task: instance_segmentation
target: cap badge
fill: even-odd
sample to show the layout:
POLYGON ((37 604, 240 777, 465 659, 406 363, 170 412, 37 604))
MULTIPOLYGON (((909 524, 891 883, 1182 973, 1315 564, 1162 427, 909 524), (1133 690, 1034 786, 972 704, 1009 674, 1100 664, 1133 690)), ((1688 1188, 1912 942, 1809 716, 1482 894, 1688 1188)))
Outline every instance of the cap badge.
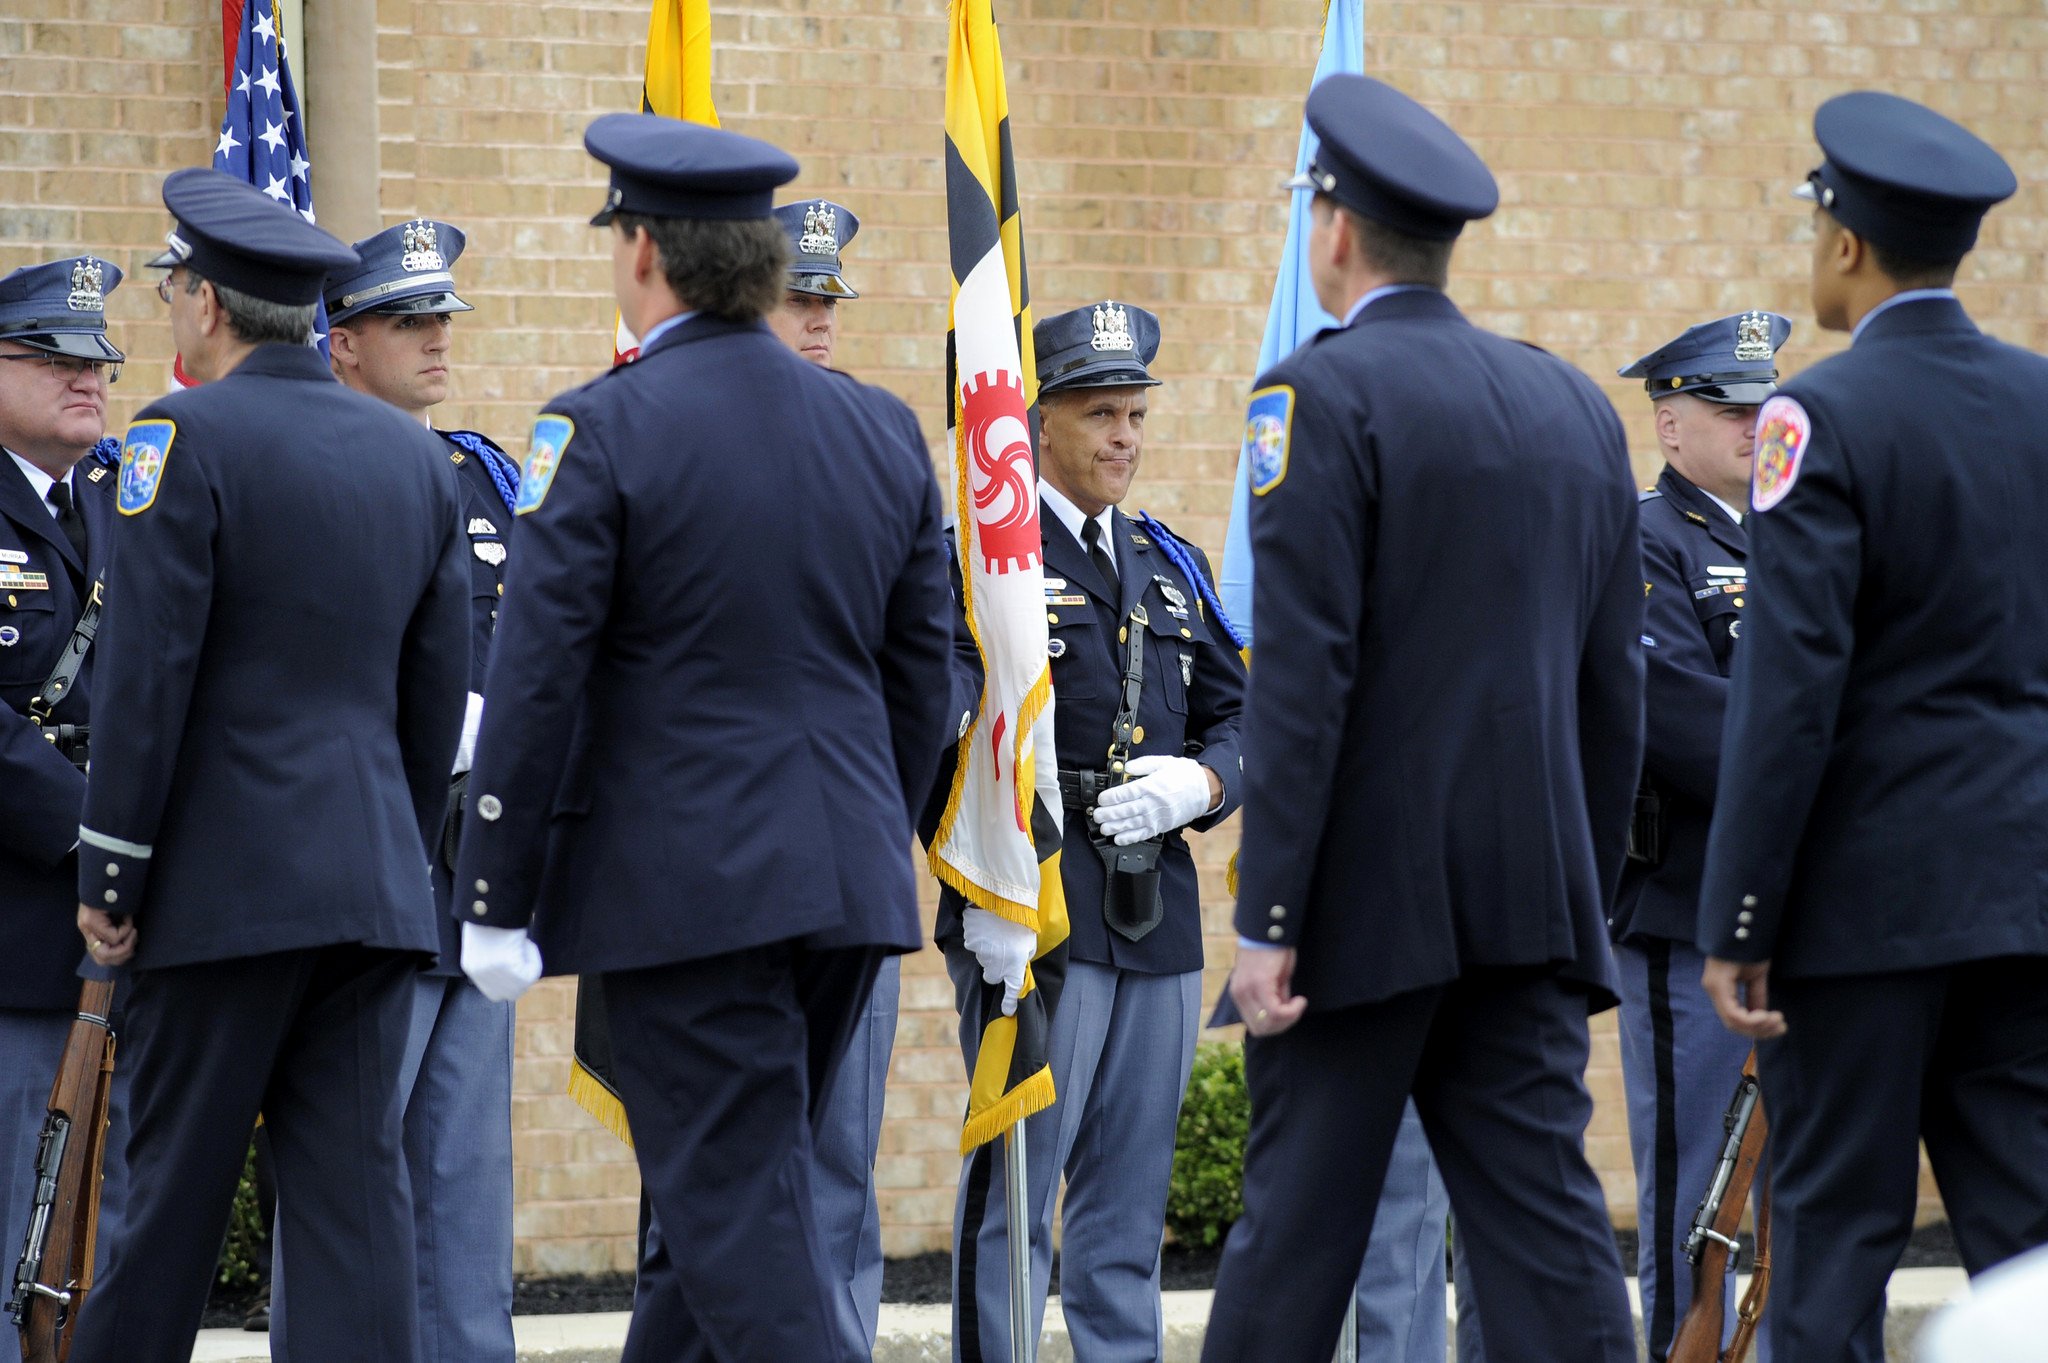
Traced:
POLYGON ((406 225, 402 234, 403 254, 401 260, 402 267, 409 272, 442 271, 447 268, 445 259, 438 248, 438 236, 435 224, 422 219, 406 225))
POLYGON ((103 271, 99 262, 91 257, 83 257, 76 262, 71 273, 71 290, 67 299, 69 309, 75 311, 103 311, 103 271))
POLYGON ((1094 333, 1090 344, 1095 351, 1134 351, 1136 347, 1130 332, 1127 311, 1122 306, 1107 301, 1093 308, 1094 333))
POLYGON ((1739 320, 1734 358, 1741 362, 1765 362, 1774 359, 1774 350, 1771 344, 1769 319, 1761 312, 1751 311, 1739 320))
POLYGON ((836 255, 838 248, 836 233, 836 215, 832 207, 823 201, 819 201, 805 211, 803 232, 798 243, 799 251, 806 255, 825 256, 836 255))

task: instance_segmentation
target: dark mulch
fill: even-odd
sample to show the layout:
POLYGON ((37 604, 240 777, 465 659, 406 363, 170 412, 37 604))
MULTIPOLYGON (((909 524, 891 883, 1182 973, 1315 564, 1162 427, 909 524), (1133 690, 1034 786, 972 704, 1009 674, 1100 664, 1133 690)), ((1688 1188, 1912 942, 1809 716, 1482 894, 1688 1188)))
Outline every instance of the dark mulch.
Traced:
MULTIPOLYGON (((631 1307, 633 1279, 629 1273, 521 1277, 515 1284, 514 1312, 520 1316, 624 1311, 631 1307)), ((944 1251, 885 1261, 883 1300, 902 1304, 942 1304, 951 1301, 951 1259, 944 1251)), ((1162 1286, 1167 1290, 1212 1288, 1222 1250, 1168 1246, 1162 1257, 1162 1286)), ((1960 1263, 1949 1225, 1942 1223, 1919 1228, 1914 1234, 1899 1266, 1907 1268, 1956 1266, 1960 1263)), ((217 1291, 203 1323, 208 1328, 239 1326, 254 1298, 254 1293, 217 1291)), ((1625 1270, 1634 1274, 1637 1238, 1633 1230, 1618 1230, 1615 1236, 1625 1270)), ((1052 1290, 1058 1291, 1059 1262, 1055 1255, 1052 1290)), ((1750 1262, 1749 1241, 1745 1235, 1743 1264, 1750 1262)))

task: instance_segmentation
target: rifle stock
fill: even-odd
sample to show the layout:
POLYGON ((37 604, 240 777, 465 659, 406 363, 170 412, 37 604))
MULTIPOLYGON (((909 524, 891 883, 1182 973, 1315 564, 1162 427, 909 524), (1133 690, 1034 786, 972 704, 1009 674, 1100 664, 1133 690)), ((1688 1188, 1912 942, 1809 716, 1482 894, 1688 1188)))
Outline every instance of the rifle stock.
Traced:
POLYGON ((1736 1232, 1763 1158, 1768 1127, 1752 1049, 1724 1119, 1725 1144, 1712 1181, 1696 1213, 1684 1249, 1693 1267, 1692 1302, 1674 1337, 1666 1363, 1744 1363, 1769 1292, 1769 1192, 1767 1182, 1757 1224, 1757 1254, 1750 1286, 1738 1307, 1738 1325, 1728 1349, 1722 1350, 1725 1278, 1737 1246, 1736 1232))
POLYGON ((65 1363, 80 1310, 92 1286, 98 1208, 115 1045, 109 1019, 114 983, 88 980, 82 988, 78 1014, 71 1026, 53 1088, 38 1150, 35 1200, 14 1275, 7 1310, 19 1326, 25 1363, 65 1363))

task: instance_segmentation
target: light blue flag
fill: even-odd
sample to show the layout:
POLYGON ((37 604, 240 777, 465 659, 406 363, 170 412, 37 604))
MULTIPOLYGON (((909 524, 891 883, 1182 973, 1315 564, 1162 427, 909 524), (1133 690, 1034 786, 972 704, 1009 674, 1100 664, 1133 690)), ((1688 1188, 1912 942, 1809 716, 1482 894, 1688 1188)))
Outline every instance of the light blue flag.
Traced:
MULTIPOLYGON (((1317 302, 1310 275, 1306 248, 1310 225, 1308 192, 1290 194, 1288 227, 1255 375, 1265 373, 1319 330, 1337 323, 1317 302)), ((1248 524, 1249 498, 1248 462, 1240 452, 1220 574, 1220 590, 1226 614, 1249 646, 1253 636, 1253 566, 1248 524)), ((1363 0, 1331 0, 1325 16, 1323 42, 1312 85, 1335 73, 1363 74, 1363 0)), ((1295 167, 1297 174, 1306 169, 1316 150, 1318 141, 1304 122, 1295 167)))

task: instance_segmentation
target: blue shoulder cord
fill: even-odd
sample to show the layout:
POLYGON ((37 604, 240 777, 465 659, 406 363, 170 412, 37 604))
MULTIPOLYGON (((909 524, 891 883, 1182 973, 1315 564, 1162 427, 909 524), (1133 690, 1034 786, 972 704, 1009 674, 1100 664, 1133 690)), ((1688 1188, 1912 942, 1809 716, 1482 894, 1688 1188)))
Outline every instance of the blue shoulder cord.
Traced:
POLYGON ((90 452, 90 456, 102 464, 111 467, 116 466, 120 463, 122 448, 121 441, 112 437, 105 437, 98 441, 90 452))
POLYGON ((1193 555, 1166 527, 1147 512, 1141 512, 1136 520, 1146 529, 1167 556, 1199 592, 1211 615, 1235 647, 1242 651, 1246 642, 1227 616, 1216 593, 1207 579, 1199 570, 1193 555))
POLYGON ((475 432, 465 431, 444 432, 448 438, 477 457, 490 476, 509 512, 516 511, 520 470, 512 460, 475 432))

